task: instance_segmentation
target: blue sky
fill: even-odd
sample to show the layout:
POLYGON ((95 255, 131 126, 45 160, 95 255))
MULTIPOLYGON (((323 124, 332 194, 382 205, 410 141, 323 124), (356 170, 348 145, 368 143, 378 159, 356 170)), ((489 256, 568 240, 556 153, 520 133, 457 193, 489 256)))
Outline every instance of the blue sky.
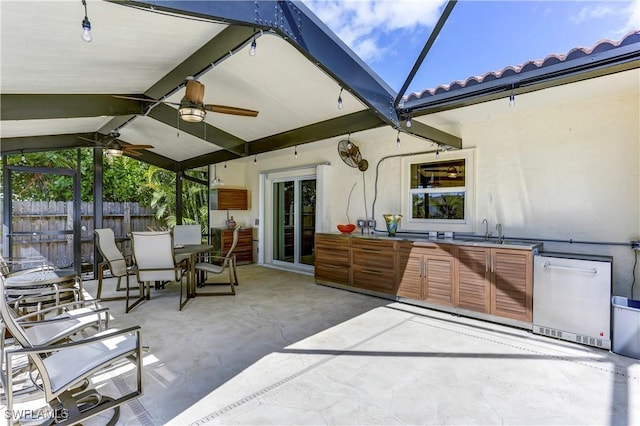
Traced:
MULTIPOLYGON (((607 1, 577 0, 554 1, 546 0, 524 1, 507 0, 485 1, 461 0, 455 6, 438 39, 409 87, 407 93, 431 88, 491 71, 497 71, 508 65, 518 65, 530 60, 543 59, 550 54, 565 54, 574 47, 593 47, 600 39, 621 40, 629 31, 640 29, 640 0, 611 0, 607 1)), ((304 0, 305 4, 396 91, 400 89, 439 17, 447 1, 435 0, 304 0)))

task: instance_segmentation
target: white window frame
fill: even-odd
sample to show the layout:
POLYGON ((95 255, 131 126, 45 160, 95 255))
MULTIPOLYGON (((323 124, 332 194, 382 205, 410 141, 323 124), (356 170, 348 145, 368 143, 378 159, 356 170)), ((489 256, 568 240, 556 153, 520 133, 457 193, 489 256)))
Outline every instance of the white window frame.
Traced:
POLYGON ((402 176, 401 209, 403 217, 402 222, 402 231, 417 231, 422 232, 426 231, 449 232, 475 232, 475 150, 471 149, 453 151, 440 152, 438 156, 434 153, 406 157, 402 159, 402 176), (465 160, 465 187, 458 187, 430 189, 426 188, 411 188, 411 164, 435 163, 452 160, 465 160), (446 193, 448 192, 465 192, 464 219, 430 219, 412 218, 412 195, 416 193, 446 193))

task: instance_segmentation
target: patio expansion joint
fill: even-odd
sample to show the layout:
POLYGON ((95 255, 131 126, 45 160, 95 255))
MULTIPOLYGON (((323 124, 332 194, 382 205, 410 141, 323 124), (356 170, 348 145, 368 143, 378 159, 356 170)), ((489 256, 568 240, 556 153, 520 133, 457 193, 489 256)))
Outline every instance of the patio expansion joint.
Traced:
POLYGON ((273 390, 323 365, 341 355, 345 354, 359 346, 380 336, 385 334, 394 329, 411 320, 411 316, 401 321, 351 345, 344 349, 338 350, 322 359, 286 377, 236 401, 229 404, 224 407, 213 412, 190 424, 193 425, 203 425, 253 400, 268 393, 273 390))

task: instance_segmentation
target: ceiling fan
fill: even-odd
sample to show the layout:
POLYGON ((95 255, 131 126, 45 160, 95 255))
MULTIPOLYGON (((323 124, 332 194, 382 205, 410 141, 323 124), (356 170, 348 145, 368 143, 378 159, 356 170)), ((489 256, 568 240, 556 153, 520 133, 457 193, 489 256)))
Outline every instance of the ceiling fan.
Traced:
POLYGON ((229 106, 203 103, 205 86, 193 77, 187 77, 186 84, 185 94, 180 103, 144 98, 116 95, 113 96, 117 98, 136 100, 145 102, 162 103, 179 106, 178 108, 181 119, 188 122, 200 122, 205 119, 206 111, 240 116, 255 117, 258 115, 258 111, 229 106))
POLYGON ((142 154, 139 150, 154 148, 154 146, 141 144, 137 145, 133 144, 125 144, 118 140, 120 136, 119 132, 113 130, 109 135, 105 136, 102 141, 94 140, 82 137, 78 137, 95 145, 94 148, 105 149, 107 153, 113 156, 122 156, 124 154, 131 156, 141 156, 142 154))

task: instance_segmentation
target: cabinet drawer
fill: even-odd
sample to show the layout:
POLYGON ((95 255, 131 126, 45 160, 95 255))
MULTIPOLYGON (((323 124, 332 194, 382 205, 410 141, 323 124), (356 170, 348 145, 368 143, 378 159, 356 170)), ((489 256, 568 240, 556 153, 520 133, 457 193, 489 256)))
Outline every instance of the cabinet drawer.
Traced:
POLYGON ((321 249, 319 248, 333 249, 337 247, 345 248, 349 248, 351 244, 351 238, 339 235, 319 234, 315 234, 315 242, 316 250, 321 249))
POLYGON ((416 254, 423 255, 434 255, 451 256, 455 254, 455 246, 451 244, 432 242, 417 242, 401 241, 398 246, 398 251, 409 251, 416 254))
POLYGON ((385 240, 362 238, 353 238, 352 247, 356 248, 365 249, 372 251, 394 251, 396 246, 396 242, 392 240, 385 240))
POLYGON ((315 279, 325 281, 342 284, 349 285, 349 281, 350 269, 348 266, 334 265, 318 263, 316 259, 315 269, 315 279))
POLYGON ((390 294, 395 294, 395 272, 391 270, 384 270, 362 267, 353 266, 352 273, 353 278, 352 282, 352 286, 364 289, 390 294))
POLYGON ((377 270, 386 270, 394 272, 396 263, 395 259, 396 257, 394 251, 386 251, 364 248, 352 248, 352 264, 355 266, 359 266, 373 268, 377 270))
POLYGON ((319 264, 325 263, 329 264, 348 265, 350 264, 350 249, 343 247, 334 247, 330 249, 316 247, 315 260, 316 266, 319 264))

